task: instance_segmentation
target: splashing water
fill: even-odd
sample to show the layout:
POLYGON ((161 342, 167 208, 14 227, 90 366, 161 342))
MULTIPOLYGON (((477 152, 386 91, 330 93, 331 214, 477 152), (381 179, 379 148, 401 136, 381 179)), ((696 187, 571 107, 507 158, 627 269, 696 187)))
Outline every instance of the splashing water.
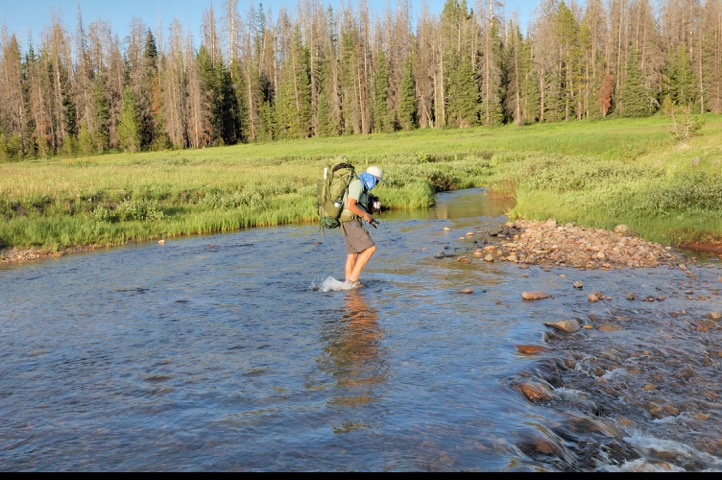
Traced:
POLYGON ((324 293, 334 291, 344 291, 353 290, 359 288, 350 283, 345 281, 341 281, 331 276, 318 283, 312 283, 310 288, 314 291, 319 291, 324 293))

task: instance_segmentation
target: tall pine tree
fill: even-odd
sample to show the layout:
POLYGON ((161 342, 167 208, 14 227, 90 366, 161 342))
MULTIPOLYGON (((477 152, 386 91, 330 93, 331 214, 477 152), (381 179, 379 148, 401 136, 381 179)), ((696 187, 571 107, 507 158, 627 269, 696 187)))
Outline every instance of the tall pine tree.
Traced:
POLYGON ((388 102, 389 77, 387 60, 383 49, 379 49, 377 56, 374 87, 374 103, 373 110, 374 132, 390 132, 394 130, 394 126, 388 102))
POLYGON ((300 29, 297 25, 293 32, 288 49, 288 55, 280 70, 280 83, 275 104, 275 110, 277 122, 277 132, 278 138, 307 138, 311 133, 310 76, 309 54, 307 49, 303 46, 300 29))
POLYGON ((469 12, 465 0, 447 0, 442 13, 441 23, 442 29, 442 54, 446 111, 446 118, 448 123, 454 126, 467 127, 478 123, 480 94, 474 69, 474 59, 471 54, 472 50, 469 42, 472 29, 473 17, 469 12))
POLYGON ((674 103, 681 106, 692 106, 698 99, 698 90, 696 87, 695 77, 692 70, 690 57, 688 53, 687 48, 684 44, 680 44, 674 51, 670 52, 667 70, 667 76, 666 92, 674 103))
POLYGON ((639 57, 636 49, 631 49, 629 56, 629 60, 626 66, 624 79, 620 82, 619 91, 616 100, 618 114, 624 117, 641 117, 648 116, 652 113, 650 92, 645 88, 644 81, 639 65, 639 57))
POLYGON ((416 100, 416 87, 413 72, 413 60, 410 56, 404 63, 403 73, 400 88, 400 94, 399 111, 398 116, 400 127, 405 130, 412 130, 418 126, 417 113, 418 112, 416 100))

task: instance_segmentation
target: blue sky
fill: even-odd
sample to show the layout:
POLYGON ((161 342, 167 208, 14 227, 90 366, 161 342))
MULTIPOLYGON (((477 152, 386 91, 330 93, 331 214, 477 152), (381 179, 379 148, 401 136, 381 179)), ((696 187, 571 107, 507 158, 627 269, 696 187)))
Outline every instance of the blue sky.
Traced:
MULTIPOLYGON (((174 19, 178 18, 186 31, 190 29, 196 39, 200 38, 200 27, 203 14, 211 4, 211 0, 11 0, 0 0, 0 25, 4 25, 10 33, 14 33, 21 45, 26 46, 29 34, 32 33, 34 43, 38 43, 39 34, 49 25, 52 12, 56 13, 71 34, 75 32, 78 6, 80 7, 85 27, 92 21, 101 20, 109 22, 112 26, 113 30, 122 40, 127 33, 132 17, 141 18, 154 32, 159 24, 165 34, 174 19)), ((243 17, 251 5, 258 6, 261 2, 265 10, 271 9, 271 13, 274 18, 280 8, 285 7, 294 15, 298 4, 297 0, 238 0, 239 12, 243 17)), ((540 0, 505 0, 505 16, 510 17, 514 12, 518 12, 523 31, 527 30, 525 24, 531 16, 540 0)), ((373 19, 382 16, 387 4, 396 5, 395 0, 367 0, 373 19)), ((355 0, 321 0, 324 6, 330 5, 337 9, 342 4, 355 6, 359 3, 355 0)), ((439 14, 446 0, 424 0, 430 11, 435 14, 439 14)), ((424 2, 410 1, 415 14, 420 13, 424 2)), ((212 0, 216 13, 221 11, 225 0, 212 0)), ((466 0, 469 6, 475 6, 476 0, 466 0)), ((487 0, 482 0, 483 5, 487 5, 487 0)))

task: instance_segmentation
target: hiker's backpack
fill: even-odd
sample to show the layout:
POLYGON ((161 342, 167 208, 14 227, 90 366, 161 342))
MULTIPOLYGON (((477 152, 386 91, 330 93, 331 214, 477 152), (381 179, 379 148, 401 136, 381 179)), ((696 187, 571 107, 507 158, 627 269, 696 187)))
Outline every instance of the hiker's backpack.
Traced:
POLYGON ((340 226, 339 218, 344 209, 344 196, 347 190, 349 184, 356 176, 354 167, 345 156, 341 156, 330 161, 323 171, 323 176, 318 184, 317 197, 321 228, 328 228, 332 229, 340 226))

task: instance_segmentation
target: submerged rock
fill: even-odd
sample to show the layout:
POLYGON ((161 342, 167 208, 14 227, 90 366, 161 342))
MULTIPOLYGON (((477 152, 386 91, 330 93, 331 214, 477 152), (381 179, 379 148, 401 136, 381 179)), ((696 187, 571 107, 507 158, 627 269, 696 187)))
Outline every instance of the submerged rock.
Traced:
POLYGON ((580 327, 579 323, 575 318, 570 320, 563 320, 558 322, 552 323, 545 323, 545 326, 551 327, 559 331, 566 333, 574 333, 579 331, 580 327))
POLYGON ((534 382, 536 383, 525 383, 520 386, 521 391, 526 398, 533 403, 548 401, 552 399, 551 389, 547 386, 543 384, 534 382))
POLYGON ((531 345, 516 345, 517 350, 521 353, 525 354, 534 355, 548 350, 545 346, 531 345))
POLYGON ((547 299, 553 297, 549 294, 541 291, 532 291, 528 292, 523 292, 521 297, 525 300, 532 301, 547 299))

